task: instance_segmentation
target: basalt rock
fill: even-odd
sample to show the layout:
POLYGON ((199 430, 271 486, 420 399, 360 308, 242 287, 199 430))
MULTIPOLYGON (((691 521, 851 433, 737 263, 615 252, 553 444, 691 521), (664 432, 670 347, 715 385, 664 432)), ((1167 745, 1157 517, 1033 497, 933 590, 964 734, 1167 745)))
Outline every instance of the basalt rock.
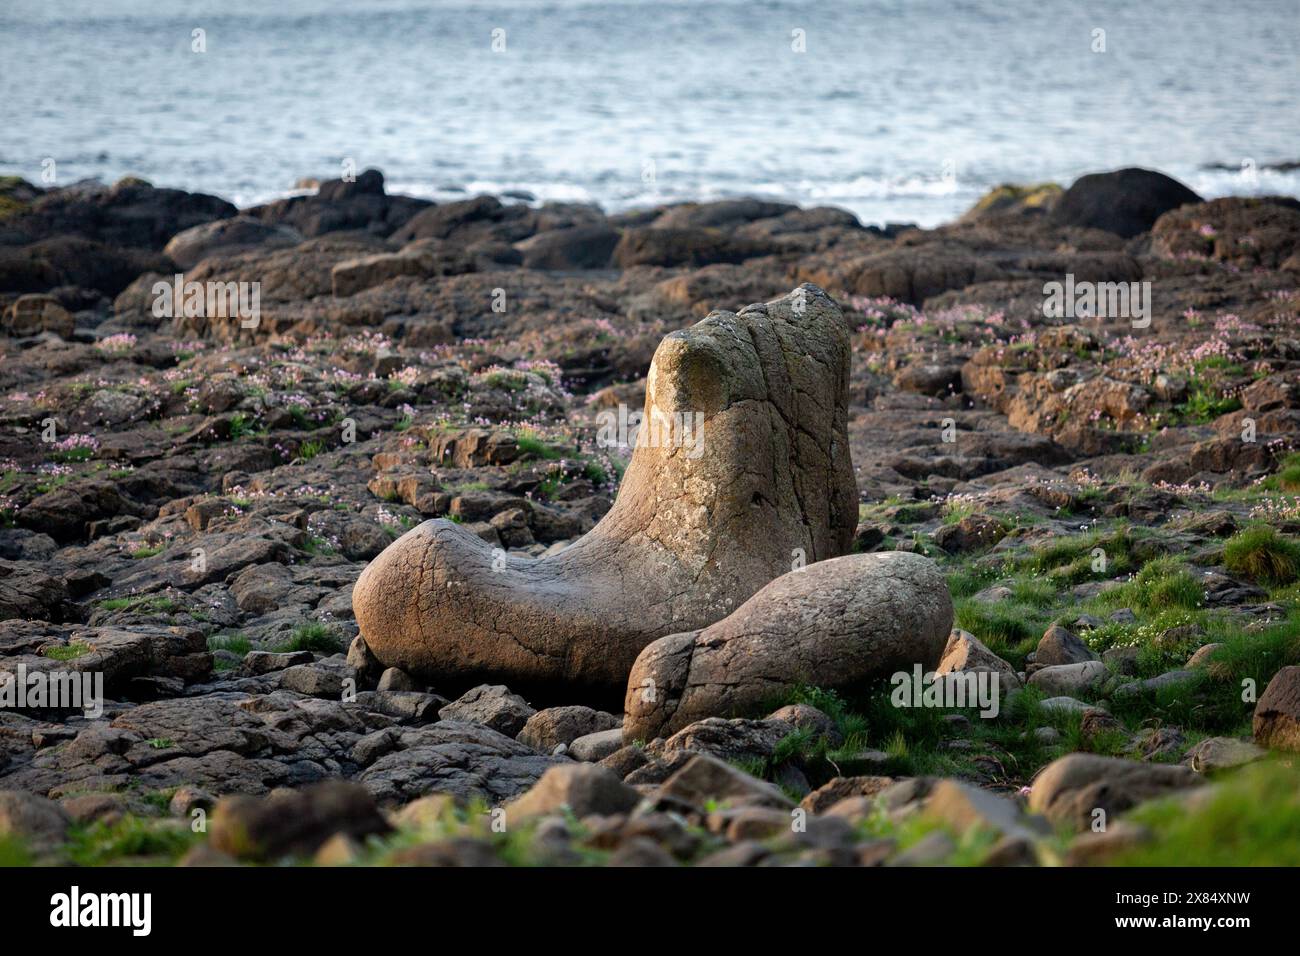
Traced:
POLYGON ((733 313, 719 310, 691 328, 670 334, 658 347, 648 376, 645 421, 660 423, 652 439, 638 443, 613 507, 592 531, 561 552, 535 560, 504 555, 458 524, 445 520, 428 521, 404 535, 365 569, 354 590, 354 613, 369 646, 383 662, 440 684, 493 679, 521 687, 562 683, 620 693, 637 653, 661 636, 709 626, 798 561, 818 562, 847 552, 856 522, 856 492, 846 433, 849 352, 847 327, 838 305, 817 287, 805 285, 785 297, 733 313))
POLYGON ((952 622, 952 602, 942 575, 931 560, 905 551, 841 557, 793 571, 770 583, 726 619, 704 629, 671 635, 651 644, 637 657, 626 686, 624 736, 628 741, 666 736, 701 718, 758 713, 775 698, 801 685, 843 690, 863 685, 869 679, 921 665, 927 671, 934 668, 945 648, 952 622))

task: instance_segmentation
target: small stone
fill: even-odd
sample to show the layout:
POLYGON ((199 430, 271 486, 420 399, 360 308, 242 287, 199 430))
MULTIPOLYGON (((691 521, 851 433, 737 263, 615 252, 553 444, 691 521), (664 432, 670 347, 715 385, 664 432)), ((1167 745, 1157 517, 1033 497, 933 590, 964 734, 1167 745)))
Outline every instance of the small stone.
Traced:
POLYGON ((517 735, 536 711, 524 698, 511 692, 505 685, 479 685, 439 711, 439 717, 443 720, 456 720, 481 724, 513 738, 517 735))
POLYGON ((640 802, 640 794, 607 769, 596 764, 573 763, 554 766, 547 770, 533 787, 506 806, 507 820, 526 819, 562 811, 565 807, 579 818, 592 814, 610 814, 628 812, 640 802))
POLYGON ((299 665, 310 665, 315 661, 310 651, 278 652, 258 651, 254 650, 247 653, 242 660, 241 668, 244 673, 255 676, 282 670, 299 665))
POLYGON ((789 809, 794 804, 774 786, 751 776, 723 761, 704 754, 695 755, 662 784, 654 796, 655 801, 684 806, 699 811, 712 802, 733 805, 758 805, 789 809))
POLYGON ((1195 772, 1205 774, 1221 770, 1235 768, 1264 758, 1268 755, 1268 751, 1249 741, 1227 737, 1213 737, 1204 739, 1188 750, 1184 762, 1195 772))
POLYGON ((608 858, 607 865, 613 867, 674 867, 677 863, 669 853, 652 840, 642 837, 636 837, 626 841, 608 858))
POLYGON ((1211 659, 1218 650, 1224 646, 1221 642, 1212 642, 1204 645, 1197 649, 1187 661, 1184 667, 1189 670, 1209 665, 1211 659))
POLYGON ((190 786, 182 786, 175 791, 169 803, 169 809, 172 814, 179 817, 190 818, 195 809, 202 809, 205 813, 211 811, 217 803, 217 798, 209 792, 201 788, 190 786))
POLYGON ((401 669, 390 667, 383 671, 378 680, 375 690, 382 691, 406 691, 423 692, 426 688, 420 683, 401 669))
POLYGON ((817 814, 828 812, 839 803, 852 797, 872 797, 896 781, 895 778, 887 776, 851 776, 849 777, 836 777, 802 798, 800 806, 812 813, 817 814))
POLYGON ((586 762, 598 762, 623 748, 621 727, 614 728, 585 735, 574 740, 568 748, 568 755, 576 760, 586 762))
POLYGON ((1098 660, 1090 660, 1078 663, 1054 665, 1041 668, 1029 676, 1029 684, 1055 696, 1071 696, 1090 691, 1104 680, 1108 672, 1105 664, 1098 660))
POLYGON ((343 866, 355 864, 361 857, 363 852, 363 846, 352 836, 342 833, 337 833, 329 838, 316 852, 313 858, 314 865, 321 866, 343 866))
POLYGON ((62 843, 70 822, 68 814, 56 803, 43 797, 21 791, 0 791, 0 837, 13 837, 37 852, 46 851, 62 843))
POLYGON ((359 784, 342 781, 327 781, 296 791, 282 791, 263 798, 240 796, 224 797, 213 811, 209 841, 214 848, 240 859, 269 860, 286 855, 303 856, 312 854, 333 835, 341 833, 356 838, 386 832, 389 828, 366 789, 359 784))
POLYGON ((544 752, 552 752, 560 744, 569 745, 581 737, 619 727, 621 720, 613 715, 583 705, 545 708, 532 714, 517 735, 518 740, 544 752))
POLYGON ((1035 664, 1039 667, 1080 663, 1098 659, 1096 653, 1074 634, 1062 627, 1054 624, 1046 630, 1035 651, 1035 664))
POLYGON ((1033 783, 1029 799, 1030 809, 1046 816, 1055 823, 1067 823, 1082 831, 1091 825, 1098 810, 1111 817, 1147 800, 1169 795, 1200 784, 1201 778, 1186 767, 1142 762, 1082 753, 1073 753, 1058 759, 1042 770, 1033 783))

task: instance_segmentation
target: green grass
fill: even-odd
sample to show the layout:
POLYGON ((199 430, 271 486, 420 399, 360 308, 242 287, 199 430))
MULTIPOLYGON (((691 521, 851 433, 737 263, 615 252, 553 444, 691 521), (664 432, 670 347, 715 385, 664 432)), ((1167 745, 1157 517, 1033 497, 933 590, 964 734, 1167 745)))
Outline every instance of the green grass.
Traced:
POLYGON ((1294 583, 1300 575, 1300 544, 1266 525, 1253 525, 1236 534, 1224 544, 1224 563, 1230 572, 1258 584, 1268 586, 1280 586, 1294 583))
POLYGON ((1300 776, 1293 770, 1271 762, 1250 766, 1223 777, 1209 797, 1193 797, 1192 808, 1177 798, 1158 801, 1134 809, 1125 819, 1146 826, 1156 838, 1148 845, 1137 847, 1108 862, 1114 865, 1141 866, 1300 866, 1300 776))
POLYGON ((134 816, 126 816, 111 824, 97 822, 88 826, 72 828, 65 851, 70 861, 78 866, 95 866, 119 863, 125 859, 134 858, 141 862, 172 863, 201 838, 186 826, 172 821, 155 821, 134 816))
POLYGON ((309 440, 301 443, 298 447, 296 456, 299 461, 309 461, 317 457, 325 451, 325 445, 323 441, 317 440, 309 440))
POLYGON ((1300 452, 1294 452, 1287 455, 1279 464, 1279 469, 1276 474, 1266 479, 1264 485, 1271 490, 1279 490, 1289 492, 1295 492, 1300 491, 1300 452))
POLYGON ((101 609, 108 611, 126 610, 145 613, 170 613, 181 609, 181 605, 171 598, 163 597, 136 596, 101 600, 97 606, 101 609))
POLYGON ((74 642, 63 646, 52 646, 44 649, 44 656, 54 660, 65 661, 76 659, 90 652, 93 648, 83 643, 74 642))
POLYGON ((1041 604, 1032 604, 1012 599, 996 602, 979 601, 972 598, 959 598, 954 603, 955 625, 974 634, 994 652, 1016 664, 1022 663, 1025 655, 1032 651, 1054 618, 1041 604))
POLYGON ((547 460, 555 460, 565 457, 566 453, 565 449, 553 445, 546 442, 535 432, 525 429, 521 429, 516 432, 517 445, 522 455, 547 460))
POLYGON ((0 836, 0 868, 24 867, 32 865, 34 861, 32 856, 22 841, 16 837, 6 836, 0 836))
POLYGON ((239 634, 231 635, 216 635, 208 638, 207 644, 210 651, 223 650, 243 656, 249 653, 252 649, 252 645, 248 638, 239 634))
POLYGON ((1126 607, 1135 611, 1150 612, 1173 608, 1196 609, 1204 603, 1205 590, 1181 560, 1169 557, 1148 561, 1133 579, 1094 598, 1097 607, 1116 609, 1126 607))
POLYGON ((299 651, 303 650, 328 654, 338 653, 342 648, 341 637, 335 628, 319 622, 309 622, 298 626, 286 643, 276 648, 279 652, 299 651))
POLYGON ((1215 386, 1195 378, 1190 384, 1187 398, 1183 403, 1174 407, 1174 412, 1179 422, 1186 424, 1206 424, 1226 414, 1238 410, 1242 407, 1240 400, 1234 396, 1224 396, 1215 386))
POLYGON ((1187 730, 1223 734, 1246 734, 1250 732, 1254 703, 1271 679, 1282 666, 1300 664, 1300 608, 1293 608, 1285 619, 1260 630, 1225 629, 1207 636, 1224 645, 1215 651, 1207 666, 1194 671, 1188 680, 1155 692, 1131 698, 1113 700, 1111 709, 1116 717, 1134 721, 1156 719, 1187 730))
POLYGON ((130 556, 135 559, 144 559, 158 555, 164 551, 164 546, 158 545, 156 546, 145 546, 130 552, 130 556))
POLYGON ((230 439, 233 441, 255 434, 257 429, 255 422, 251 417, 243 413, 235 413, 230 420, 230 439))

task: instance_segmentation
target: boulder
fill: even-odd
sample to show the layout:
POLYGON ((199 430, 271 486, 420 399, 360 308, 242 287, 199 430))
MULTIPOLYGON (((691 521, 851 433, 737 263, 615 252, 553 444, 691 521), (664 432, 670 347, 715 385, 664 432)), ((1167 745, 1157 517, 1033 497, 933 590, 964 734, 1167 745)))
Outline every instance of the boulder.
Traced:
POLYGON ((621 233, 606 224, 586 224, 559 229, 547 230, 520 242, 515 247, 523 255, 523 265, 529 269, 556 270, 607 269, 621 233))
POLYGON ((209 841, 212 847, 238 859, 265 861, 286 855, 307 856, 314 852, 333 836, 340 834, 356 838, 387 832, 390 828, 365 788, 355 782, 327 781, 296 791, 282 791, 263 798, 239 795, 220 799, 213 811, 209 841))
POLYGON ((43 797, 17 790, 0 790, 0 838, 14 839, 31 850, 45 853, 61 844, 71 822, 67 812, 56 803, 43 797))
POLYGON ((293 228, 263 222, 250 216, 242 215, 197 225, 176 234, 167 243, 162 251, 183 270, 187 270, 208 257, 242 253, 258 247, 272 248, 294 246, 304 238, 293 228))
POLYGON ((698 812, 711 805, 722 804, 731 806, 754 805, 789 810, 794 805, 781 791, 771 784, 753 777, 723 761, 709 755, 696 755, 689 759, 660 785, 651 798, 654 803, 680 807, 698 812))
POLYGON ((1149 231, 1161 215, 1184 205, 1203 202, 1201 197, 1176 180, 1155 171, 1138 168, 1126 168, 1110 172, 1085 175, 1076 180, 1056 204, 1051 214, 1052 221, 1061 225, 1099 229, 1127 238, 1149 231))
POLYGON ((614 264, 623 269, 639 266, 655 266, 670 267, 681 266, 698 267, 716 263, 738 263, 774 252, 777 248, 766 242, 738 237, 713 229, 689 227, 677 228, 656 228, 629 228, 624 231, 613 252, 614 264))
POLYGON ((1108 672, 1104 663, 1099 660, 1089 660, 1078 663, 1054 665, 1038 669, 1028 677, 1028 684, 1039 689, 1052 696, 1073 696, 1087 693, 1100 684, 1106 677, 1108 672))
POLYGON ((1098 659, 1097 655, 1082 640, 1060 625, 1053 624, 1046 630, 1035 651, 1034 663, 1037 668, 1059 665, 1077 664, 1098 659))
POLYGON ((381 661, 434 683, 491 679, 517 684, 622 690, 635 656, 651 641, 685 627, 704 627, 719 619, 798 560, 817 561, 848 551, 858 514, 847 436, 848 331, 841 310, 825 293, 807 285, 778 300, 734 313, 717 311, 697 325, 670 335, 659 345, 647 380, 646 417, 659 425, 654 439, 638 443, 613 506, 591 531, 563 550, 535 559, 507 555, 502 569, 492 545, 451 520, 429 520, 401 537, 364 570, 352 593, 355 616, 368 645, 381 661))
POLYGON ((1272 678, 1256 704, 1253 720, 1253 732, 1255 743, 1269 749, 1300 752, 1300 666, 1288 666, 1280 669, 1272 678))
POLYGON ((954 628, 950 634, 939 663, 935 670, 936 675, 960 672, 975 672, 986 671, 999 674, 999 690, 1019 689, 1020 681, 1015 668, 1008 662, 997 656, 973 635, 959 628, 954 628))
POLYGON ((580 705, 545 708, 532 714, 517 735, 517 739, 543 752, 551 752, 559 745, 568 745, 580 737, 619 727, 619 719, 611 714, 580 705))
POLYGON ((760 712, 770 700, 804 685, 845 691, 870 679, 912 669, 915 663, 930 671, 938 662, 951 628, 952 605, 945 579, 931 560, 902 551, 834 558, 788 573, 769 584, 727 618, 702 630, 670 635, 650 644, 637 658, 626 683, 624 740, 646 740, 671 734, 704 717, 760 712))
POLYGON ((1093 822, 1095 809, 1104 811, 1108 819, 1144 801, 1163 797, 1198 785, 1202 779, 1188 767, 1143 762, 1081 753, 1074 753, 1058 759, 1044 768, 1034 780, 1029 798, 1029 809, 1044 815, 1056 823, 1068 824, 1080 830, 1089 828, 1093 822))
POLYGON ((544 774, 534 787, 506 806, 506 821, 524 820, 567 810, 580 819, 593 814, 608 815, 630 812, 640 801, 642 796, 605 767, 586 763, 571 763, 553 767, 544 774))
POLYGON ((503 685, 480 685, 468 691, 454 702, 442 708, 439 712, 440 719, 481 724, 501 733, 511 736, 518 735, 536 712, 524 698, 511 692, 503 685))

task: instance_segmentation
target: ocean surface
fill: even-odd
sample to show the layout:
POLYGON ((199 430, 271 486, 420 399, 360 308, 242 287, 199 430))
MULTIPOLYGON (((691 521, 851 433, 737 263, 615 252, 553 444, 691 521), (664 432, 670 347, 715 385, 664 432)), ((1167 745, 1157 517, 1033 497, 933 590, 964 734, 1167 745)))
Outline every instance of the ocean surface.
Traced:
POLYGON ((891 0, 627 2, 564 0, 0 0, 0 171, 40 181, 44 160, 53 159, 58 183, 135 174, 159 184, 217 193, 243 206, 289 193, 301 177, 337 177, 346 162, 383 169, 391 191, 443 199, 481 192, 523 191, 536 199, 596 201, 611 211, 673 200, 755 195, 848 208, 867 222, 911 221, 929 226, 958 216, 988 188, 1002 182, 1070 181, 1081 173, 1132 164, 1159 168, 1207 196, 1259 192, 1300 193, 1300 171, 1274 172, 1265 165, 1300 160, 1300 0, 1095 0, 891 0), (207 51, 193 51, 199 29, 207 51))

